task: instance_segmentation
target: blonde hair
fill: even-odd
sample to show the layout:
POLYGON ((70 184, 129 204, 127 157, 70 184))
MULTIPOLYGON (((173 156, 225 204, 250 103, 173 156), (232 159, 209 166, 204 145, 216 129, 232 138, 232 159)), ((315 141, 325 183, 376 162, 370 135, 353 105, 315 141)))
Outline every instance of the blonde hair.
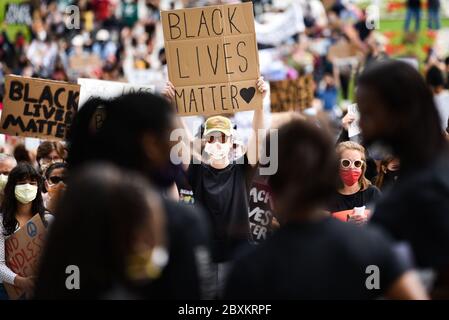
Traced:
POLYGON ((349 150, 353 150, 358 151, 361 155, 361 159, 363 160, 362 167, 362 173, 360 176, 359 181, 358 181, 362 191, 367 189, 371 184, 371 183, 365 176, 366 171, 367 167, 366 160, 366 152, 365 148, 361 145, 355 142, 351 141, 344 141, 346 142, 339 143, 337 146, 336 151, 339 158, 341 161, 342 154, 344 151, 349 150))

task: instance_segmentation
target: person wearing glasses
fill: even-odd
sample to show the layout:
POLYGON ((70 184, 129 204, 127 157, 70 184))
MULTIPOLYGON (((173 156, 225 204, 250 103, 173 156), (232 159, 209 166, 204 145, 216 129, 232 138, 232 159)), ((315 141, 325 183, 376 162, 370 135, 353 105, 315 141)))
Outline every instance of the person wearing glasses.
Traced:
POLYGON ((328 209, 334 217, 344 221, 350 221, 358 223, 363 223, 367 221, 369 210, 366 210, 366 207, 374 202, 380 197, 381 193, 378 188, 373 185, 365 176, 366 168, 366 157, 365 148, 356 142, 347 141, 338 144, 336 151, 339 158, 339 174, 341 182, 341 186, 329 206, 328 209))
POLYGON ((67 156, 67 152, 64 146, 60 142, 54 141, 43 141, 39 146, 37 150, 37 154, 36 159, 40 169, 43 174, 47 168, 53 163, 60 162, 64 162, 67 156))
POLYGON ((62 194, 66 187, 66 163, 57 162, 50 165, 45 172, 45 187, 47 191, 47 196, 45 200, 45 206, 49 212, 54 213, 56 209, 56 206, 62 194))

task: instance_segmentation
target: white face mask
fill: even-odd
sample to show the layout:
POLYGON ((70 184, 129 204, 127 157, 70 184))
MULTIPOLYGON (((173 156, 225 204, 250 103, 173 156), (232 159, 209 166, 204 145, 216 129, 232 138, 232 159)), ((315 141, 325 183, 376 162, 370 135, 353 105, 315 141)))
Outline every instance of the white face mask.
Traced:
POLYGON ((32 185, 28 183, 27 184, 17 185, 16 184, 15 191, 15 196, 17 200, 18 201, 23 204, 26 204, 31 202, 36 198, 37 194, 38 188, 36 185, 32 185))
POLYGON ((3 174, 0 174, 0 192, 1 194, 4 190, 6 184, 8 180, 8 176, 3 174))
POLYGON ((223 143, 215 142, 213 143, 206 143, 204 150, 210 157, 211 159, 216 160, 221 160, 226 158, 229 156, 230 148, 230 144, 228 143, 223 143))

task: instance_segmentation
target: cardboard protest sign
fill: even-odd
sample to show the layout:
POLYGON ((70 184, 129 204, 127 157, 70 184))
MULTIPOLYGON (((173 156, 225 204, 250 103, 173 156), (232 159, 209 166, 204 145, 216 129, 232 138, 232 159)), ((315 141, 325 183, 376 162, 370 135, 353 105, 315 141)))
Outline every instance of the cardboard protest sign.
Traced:
POLYGON ((0 128, 0 132, 5 134, 39 138, 54 140, 61 140, 65 138, 67 130, 70 126, 73 118, 78 109, 79 85, 65 82, 47 80, 41 79, 7 75, 5 78, 5 87, 4 106, 1 119, 0 128))
POLYGON ((83 104, 91 98, 96 97, 106 99, 111 99, 119 96, 125 94, 136 92, 143 92, 154 93, 154 85, 135 85, 127 83, 111 81, 99 80, 93 79, 79 78, 77 83, 81 86, 80 90, 79 105, 81 108, 83 104))
POLYGON ((75 55, 69 58, 69 68, 79 73, 86 72, 96 68, 101 68, 102 64, 101 58, 94 54, 84 55, 75 55))
POLYGON ((271 224, 273 216, 271 209, 271 193, 270 189, 267 184, 262 181, 254 181, 252 184, 249 195, 249 215, 250 231, 252 238, 253 242, 259 243, 265 240, 272 232, 271 228, 271 224))
POLYGON ((334 61, 340 59, 345 59, 355 57, 357 57, 357 53, 358 51, 356 46, 349 42, 345 40, 341 40, 329 47, 328 56, 327 56, 330 61, 334 61))
MULTIPOLYGON (((37 213, 33 218, 28 221, 26 225, 22 227, 7 239, 5 243, 6 263, 9 268, 18 275, 26 277, 34 275, 37 269, 37 265, 44 243, 46 233, 46 229, 39 215, 37 213)), ((8 294, 9 298, 14 300, 20 298, 24 292, 15 286, 4 283, 5 288, 8 294)))
MULTIPOLYGON (((352 209, 350 210, 345 210, 331 213, 331 216, 341 221, 345 222, 349 221, 350 217, 354 214, 354 210, 352 209)), ((365 217, 369 217, 371 212, 371 210, 367 209, 365 209, 365 217)))
POLYGON ((313 80, 311 74, 294 80, 283 80, 270 82, 271 111, 274 112, 297 111, 301 111, 312 106, 314 95, 313 80))
POLYGON ((256 81, 260 74, 252 3, 222 5, 161 12, 168 69, 168 77, 175 87, 175 102, 177 110, 180 115, 193 115, 197 114, 206 115, 235 112, 262 108, 262 94, 256 89, 256 81))

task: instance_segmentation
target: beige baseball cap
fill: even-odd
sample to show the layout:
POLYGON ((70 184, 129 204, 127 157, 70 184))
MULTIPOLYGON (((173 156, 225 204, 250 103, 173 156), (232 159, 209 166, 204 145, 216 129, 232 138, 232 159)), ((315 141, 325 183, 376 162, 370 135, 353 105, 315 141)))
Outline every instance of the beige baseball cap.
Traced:
POLYGON ((230 136, 231 134, 232 129, 232 125, 231 121, 227 118, 222 116, 214 116, 207 119, 204 125, 204 136, 214 132, 221 132, 225 134, 226 136, 230 136))

